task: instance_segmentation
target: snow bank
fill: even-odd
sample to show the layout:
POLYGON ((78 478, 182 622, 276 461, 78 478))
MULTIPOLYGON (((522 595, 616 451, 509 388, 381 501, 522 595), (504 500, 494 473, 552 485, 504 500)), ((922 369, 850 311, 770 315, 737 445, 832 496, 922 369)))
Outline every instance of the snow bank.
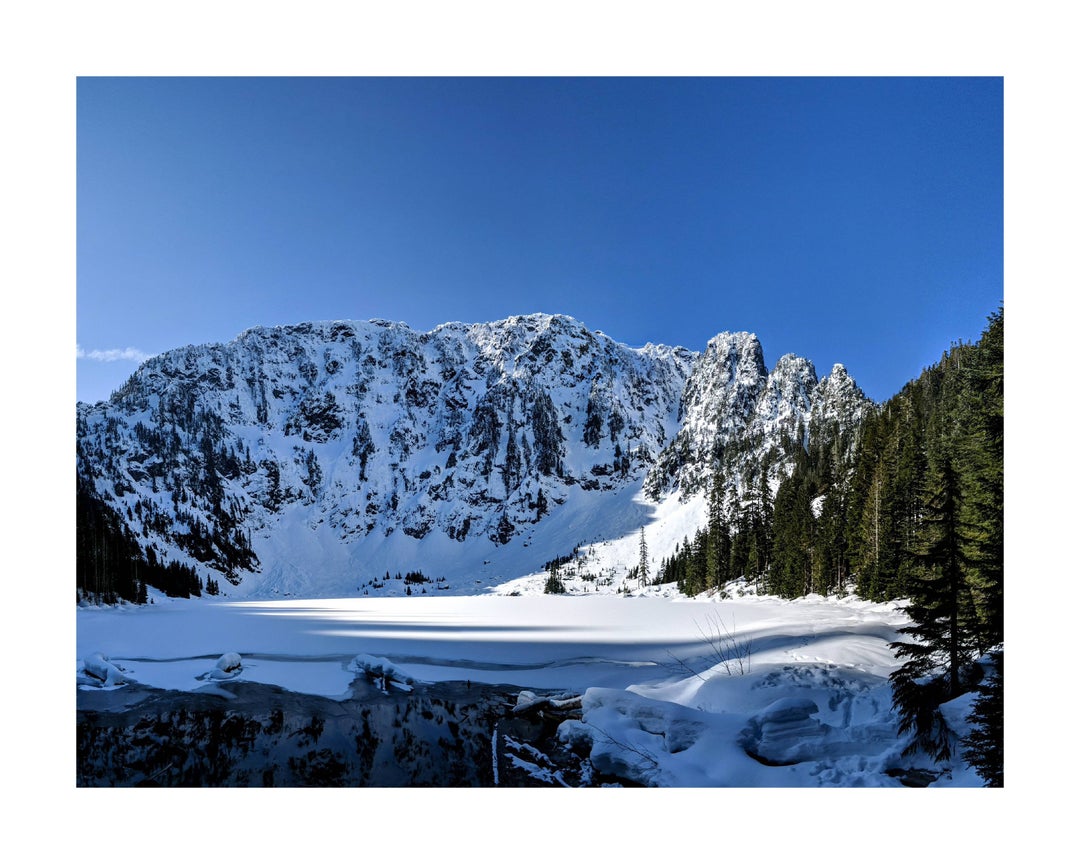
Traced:
POLYGON ((238 677, 241 673, 243 669, 242 661, 240 655, 234 652, 227 652, 220 657, 216 664, 214 669, 209 673, 208 677, 214 680, 229 680, 238 677))
POLYGON ((403 691, 411 691, 416 682, 414 678, 398 666, 392 663, 386 657, 378 657, 368 654, 358 654, 350 664, 349 670, 366 676, 377 684, 385 691, 389 684, 403 691))
POLYGON ((102 652, 95 652, 83 660, 80 683, 90 684, 98 687, 116 687, 133 682, 135 679, 127 674, 126 670, 111 661, 102 652))

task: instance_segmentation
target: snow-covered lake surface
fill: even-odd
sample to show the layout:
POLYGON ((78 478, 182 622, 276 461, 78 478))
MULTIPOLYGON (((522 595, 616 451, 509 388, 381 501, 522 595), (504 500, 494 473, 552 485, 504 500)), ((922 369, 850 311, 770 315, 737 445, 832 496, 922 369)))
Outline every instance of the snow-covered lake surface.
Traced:
MULTIPOLYGON (((222 655, 235 651, 243 659, 238 678, 331 698, 346 697, 359 655, 382 659, 411 678, 429 682, 461 680, 584 693, 583 718, 559 728, 566 742, 591 740, 593 761, 636 782, 664 786, 896 786, 897 772, 920 766, 901 757, 887 678, 898 663, 888 646, 906 620, 900 605, 813 596, 795 602, 749 596, 722 601, 610 596, 585 597, 533 596, 429 597, 255 602, 167 601, 140 608, 83 608, 77 614, 77 674, 81 687, 94 687, 84 676, 83 662, 100 652, 137 683, 186 691, 204 687, 222 655)), ((934 782, 938 785, 980 785, 976 776, 957 762, 934 782)), ((965 732, 966 701, 950 711, 958 736, 965 732)))
MULTIPOLYGON (((817 599, 792 602, 752 598, 710 603, 643 597, 516 597, 484 596, 381 599, 299 600, 265 602, 159 601, 150 607, 80 608, 77 621, 77 650, 80 659, 98 651, 119 662, 139 682, 163 688, 192 690, 221 654, 232 650, 244 657, 244 678, 329 697, 344 694, 352 677, 347 662, 360 653, 382 655, 423 681, 470 680, 543 688, 628 687, 669 691, 677 683, 690 701, 701 683, 682 663, 701 673, 710 669, 711 639, 728 634, 751 651, 743 663, 752 671, 779 664, 832 664, 859 674, 886 677, 896 664, 887 646, 905 619, 894 605, 817 599)), ((728 676, 722 665, 705 677, 728 676)))

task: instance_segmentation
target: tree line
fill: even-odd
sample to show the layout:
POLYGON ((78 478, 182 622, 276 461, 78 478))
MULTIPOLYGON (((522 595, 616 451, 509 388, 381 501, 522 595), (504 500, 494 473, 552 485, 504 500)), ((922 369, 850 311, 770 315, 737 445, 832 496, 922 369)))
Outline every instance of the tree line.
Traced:
POLYGON ((756 491, 736 499, 718 465, 710 488, 707 523, 662 563, 656 582, 675 582, 691 596, 741 579, 765 592, 788 598, 852 590, 860 597, 877 601, 907 598, 912 624, 900 631, 907 639, 892 646, 904 663, 891 677, 902 731, 913 733, 912 746, 945 760, 953 750, 937 707, 964 692, 978 689, 976 733, 962 745, 986 783, 1000 786, 1004 627, 1003 581, 1004 491, 1004 309, 991 315, 978 343, 954 343, 939 360, 865 418, 850 449, 840 439, 851 430, 819 429, 784 440, 781 448, 795 466, 770 496, 765 465, 756 491))
POLYGON ((205 586, 192 567, 174 561, 166 563, 159 561, 152 546, 145 551, 117 514, 98 494, 89 480, 77 475, 76 507, 76 584, 78 601, 88 600, 96 603, 113 604, 123 601, 140 604, 147 603, 147 587, 153 587, 172 597, 200 596, 205 587, 213 594, 218 593, 218 585, 213 579, 205 586))

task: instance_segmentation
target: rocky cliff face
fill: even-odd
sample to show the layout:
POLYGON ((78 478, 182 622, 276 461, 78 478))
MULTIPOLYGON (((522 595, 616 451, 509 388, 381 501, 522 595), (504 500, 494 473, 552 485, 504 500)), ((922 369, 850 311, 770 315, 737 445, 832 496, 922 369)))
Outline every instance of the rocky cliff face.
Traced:
MULTIPOLYGON (((77 406, 77 466, 159 559, 191 563, 253 593, 323 584, 332 591, 388 569, 447 564, 461 585, 491 550, 513 543, 525 549, 538 526, 558 510, 572 524, 572 510, 596 511, 637 488, 652 498, 697 492, 707 483, 719 455, 746 469, 782 439, 857 423, 868 402, 840 366, 819 382, 810 362, 787 354, 767 373, 760 344, 751 333, 719 334, 702 353, 653 345, 633 350, 565 316, 530 315, 487 324, 448 324, 420 334, 399 323, 340 321, 248 330, 229 344, 180 348, 147 361, 108 402, 77 406)), ((540 563, 567 550, 553 547, 530 552, 540 563)), ((734 470, 728 482, 738 488, 743 474, 734 470)))
MULTIPOLYGON (((818 380, 813 363, 790 353, 781 357, 771 371, 766 371, 761 344, 752 333, 723 333, 713 338, 697 362, 686 385, 678 434, 664 449, 644 480, 645 491, 653 500, 676 491, 683 496, 703 491, 718 474, 726 485, 742 495, 765 480, 774 487, 782 475, 790 471, 790 461, 784 454, 795 442, 807 448, 811 436, 854 432, 871 403, 838 363, 828 377, 818 380)), ((845 446, 851 447, 852 435, 845 435, 845 446)))

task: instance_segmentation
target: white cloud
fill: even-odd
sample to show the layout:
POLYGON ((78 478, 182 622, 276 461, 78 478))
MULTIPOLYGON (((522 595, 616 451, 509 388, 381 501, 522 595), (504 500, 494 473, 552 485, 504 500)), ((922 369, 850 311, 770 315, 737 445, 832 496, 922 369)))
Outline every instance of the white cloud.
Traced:
POLYGON ((113 349, 84 351, 81 346, 77 345, 76 350, 77 359, 87 359, 105 362, 112 362, 121 360, 140 363, 154 356, 135 348, 113 349))

